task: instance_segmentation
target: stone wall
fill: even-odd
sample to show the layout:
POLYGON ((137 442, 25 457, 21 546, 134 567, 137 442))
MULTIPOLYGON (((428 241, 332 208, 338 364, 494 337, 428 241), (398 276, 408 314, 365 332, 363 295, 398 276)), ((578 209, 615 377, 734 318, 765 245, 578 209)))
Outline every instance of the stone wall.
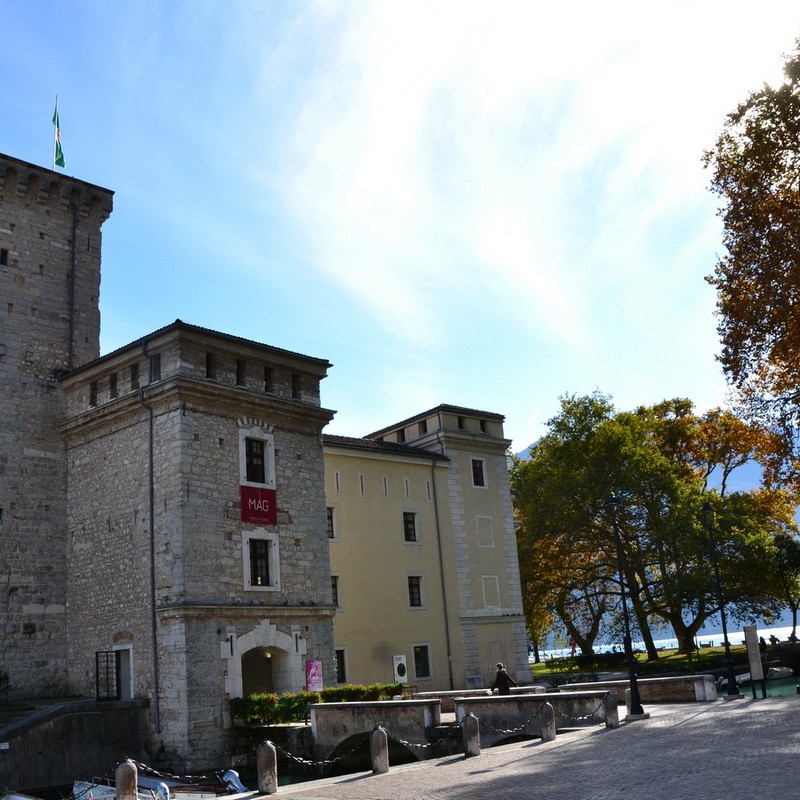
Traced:
MULTIPOLYGON (((291 689, 303 688, 305 658, 322 660, 327 683, 335 682, 330 578, 320 429, 331 415, 309 399, 276 397, 263 391, 198 377, 204 353, 186 345, 182 325, 134 347, 149 360, 156 351, 161 355, 159 379, 114 399, 104 390, 114 372, 123 372, 133 353, 121 351, 63 381, 73 415, 62 427, 69 455, 69 520, 68 659, 71 690, 84 695, 92 690, 95 651, 109 650, 122 640, 132 645, 133 696, 150 699, 153 724, 147 735, 146 749, 181 772, 194 772, 225 762, 230 696, 241 690, 241 653, 232 646, 237 641, 287 654, 281 668, 292 670, 291 689), (241 430, 261 429, 275 441, 276 525, 243 523, 239 493, 241 430), (266 589, 251 587, 243 566, 247 532, 261 529, 275 536, 280 568, 280 585, 266 589), (253 631, 278 630, 279 644, 267 634, 256 636, 253 631)), ((209 331, 209 346, 217 342, 209 331)))
POLYGON ((57 427, 64 416, 64 399, 57 380, 62 371, 97 357, 99 350, 100 227, 111 212, 112 192, 0 154, 0 316, 0 556, 0 624, 3 634, 0 669, 9 673, 11 697, 62 695, 66 687, 64 651, 66 535, 65 455, 57 427))

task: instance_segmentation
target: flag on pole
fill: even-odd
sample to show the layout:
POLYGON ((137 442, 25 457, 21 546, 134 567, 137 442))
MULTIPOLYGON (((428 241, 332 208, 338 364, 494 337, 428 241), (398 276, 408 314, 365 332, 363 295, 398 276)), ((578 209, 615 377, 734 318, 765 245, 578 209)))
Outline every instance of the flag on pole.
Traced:
POLYGON ((55 169, 55 166, 65 167, 65 160, 62 148, 60 136, 60 127, 58 107, 58 98, 56 95, 56 102, 55 109, 52 121, 55 128, 54 137, 53 168, 55 169))

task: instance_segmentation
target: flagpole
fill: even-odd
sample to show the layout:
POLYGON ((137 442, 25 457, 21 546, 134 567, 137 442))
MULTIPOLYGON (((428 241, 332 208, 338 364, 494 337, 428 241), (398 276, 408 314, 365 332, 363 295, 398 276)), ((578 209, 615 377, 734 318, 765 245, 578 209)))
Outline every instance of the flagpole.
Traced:
MULTIPOLYGON (((55 172, 56 164, 56 153, 58 134, 58 126, 55 126, 54 129, 53 152, 53 164, 52 168, 55 172)), ((58 96, 56 93, 55 110, 55 119, 59 118, 58 117, 58 96)))

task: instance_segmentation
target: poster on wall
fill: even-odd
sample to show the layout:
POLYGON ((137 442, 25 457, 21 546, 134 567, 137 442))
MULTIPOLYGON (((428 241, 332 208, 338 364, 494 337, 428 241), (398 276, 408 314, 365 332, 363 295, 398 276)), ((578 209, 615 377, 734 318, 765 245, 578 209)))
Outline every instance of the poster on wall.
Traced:
POLYGON ((306 663, 306 683, 308 691, 320 691, 324 688, 323 679, 323 674, 322 661, 318 660, 308 660, 306 663))
POLYGON ((245 522, 275 525, 277 521, 276 508, 276 490, 240 485, 241 507, 241 520, 245 522))

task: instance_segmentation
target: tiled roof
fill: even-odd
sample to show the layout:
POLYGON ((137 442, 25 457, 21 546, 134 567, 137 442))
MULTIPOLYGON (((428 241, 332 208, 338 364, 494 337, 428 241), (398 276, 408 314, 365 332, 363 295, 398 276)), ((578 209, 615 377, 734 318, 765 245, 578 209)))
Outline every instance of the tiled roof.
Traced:
POLYGON ((323 445, 343 447, 375 452, 382 452, 426 459, 449 460, 446 456, 425 449, 394 442, 385 442, 369 439, 323 434, 323 445))

